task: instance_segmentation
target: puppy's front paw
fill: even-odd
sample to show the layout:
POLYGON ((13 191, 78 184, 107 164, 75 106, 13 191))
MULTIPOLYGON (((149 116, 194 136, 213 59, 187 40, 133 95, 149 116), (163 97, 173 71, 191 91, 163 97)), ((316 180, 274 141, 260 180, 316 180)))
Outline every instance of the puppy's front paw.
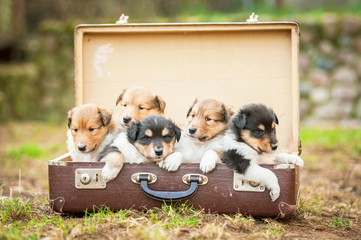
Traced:
POLYGON ((204 154, 201 160, 200 165, 200 170, 204 173, 206 173, 211 171, 216 168, 216 164, 219 160, 219 157, 217 153, 215 151, 211 150, 207 150, 204 154))
POLYGON ((280 194, 280 188, 278 185, 276 186, 271 189, 270 190, 270 195, 272 202, 273 202, 279 198, 280 194))
POLYGON ((296 166, 302 167, 304 166, 304 162, 298 155, 294 154, 281 153, 277 155, 277 159, 281 160, 281 162, 297 165, 296 166))
POLYGON ((114 167, 109 167, 109 164, 107 164, 103 167, 102 171, 102 175, 105 182, 107 182, 111 181, 115 179, 119 173, 121 169, 122 168, 114 167))
POLYGON ((181 153, 177 152, 171 154, 162 161, 158 163, 159 167, 160 167, 168 171, 177 171, 183 161, 183 156, 181 153))
POLYGON ((212 171, 214 168, 215 170, 216 165, 216 161, 210 160, 204 160, 204 161, 202 160, 200 164, 200 170, 204 173, 206 173, 212 171))

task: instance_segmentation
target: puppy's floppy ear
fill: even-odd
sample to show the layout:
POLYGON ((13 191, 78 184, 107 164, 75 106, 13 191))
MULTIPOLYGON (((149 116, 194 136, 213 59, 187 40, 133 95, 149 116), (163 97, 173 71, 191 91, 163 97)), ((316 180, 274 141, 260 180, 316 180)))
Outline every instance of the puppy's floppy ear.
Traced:
POLYGON ((155 105, 159 108, 162 113, 164 113, 166 105, 165 101, 160 97, 159 96, 155 96, 154 101, 155 105))
POLYGON ((73 111, 74 113, 73 109, 69 111, 68 110, 67 117, 67 125, 70 130, 70 124, 71 126, 73 111))
POLYGON ((120 95, 117 99, 116 102, 116 107, 120 101, 121 101, 123 97, 125 92, 126 92, 126 89, 123 89, 122 93, 120 95))
POLYGON ((174 124, 175 129, 175 133, 177 142, 179 142, 179 141, 181 137, 181 129, 177 126, 174 124))
POLYGON ((140 121, 138 121, 138 122, 130 126, 127 130, 128 139, 130 143, 134 143, 137 139, 138 132, 140 124, 140 121))
POLYGON ((100 117, 101 122, 103 126, 107 126, 110 122, 111 121, 112 113, 107 110, 103 108, 98 108, 98 113, 100 117))
POLYGON ((230 118, 234 113, 231 109, 223 104, 222 105, 222 111, 221 111, 223 118, 223 122, 228 122, 228 121, 230 118))
POLYGON ((186 117, 189 117, 189 115, 191 112, 193 107, 198 101, 197 97, 189 109, 187 113, 186 117))
POLYGON ((277 116, 274 112, 275 122, 278 126, 279 125, 279 121, 277 116))
POLYGON ((246 124, 246 114, 244 112, 240 111, 240 113, 234 117, 233 122, 238 128, 243 129, 245 128, 246 124))

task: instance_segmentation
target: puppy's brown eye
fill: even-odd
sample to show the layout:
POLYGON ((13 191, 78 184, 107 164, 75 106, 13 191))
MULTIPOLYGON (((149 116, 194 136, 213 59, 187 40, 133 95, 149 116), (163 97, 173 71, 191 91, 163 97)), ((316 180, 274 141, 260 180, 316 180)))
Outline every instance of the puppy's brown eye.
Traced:
POLYGON ((128 106, 126 105, 128 104, 123 104, 124 107, 128 106))
POLYGON ((262 135, 264 131, 260 129, 257 129, 256 132, 258 135, 262 135))
POLYGON ((94 131, 94 128, 89 128, 89 131, 92 132, 94 131))
POLYGON ((140 106, 138 108, 139 110, 143 110, 144 108, 140 106))
POLYGON ((79 130, 75 129, 74 128, 74 132, 77 132, 79 130))
POLYGON ((195 116, 195 114, 192 114, 191 117, 194 118, 195 116))
POLYGON ((208 117, 207 118, 206 116, 205 121, 210 121, 212 119, 208 117))

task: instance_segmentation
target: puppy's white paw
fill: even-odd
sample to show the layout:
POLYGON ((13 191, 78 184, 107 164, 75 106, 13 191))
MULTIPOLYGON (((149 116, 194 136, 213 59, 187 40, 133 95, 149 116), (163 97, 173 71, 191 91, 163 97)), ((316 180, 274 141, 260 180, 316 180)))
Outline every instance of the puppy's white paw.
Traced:
POLYGON ((272 202, 273 202, 279 198, 280 194, 280 189, 279 185, 276 186, 270 189, 270 195, 272 202))
POLYGON ((206 173, 212 171, 216 166, 216 161, 212 160, 214 159, 203 160, 203 158, 200 164, 200 170, 204 173, 206 173))
POLYGON ((111 181, 115 179, 119 173, 121 169, 122 168, 114 167, 109 167, 109 164, 107 164, 103 167, 102 171, 102 175, 105 182, 107 182, 111 181))
POLYGON ((294 154, 281 153, 277 155, 277 159, 282 162, 284 163, 293 164, 297 166, 302 167, 304 166, 304 162, 298 155, 294 154))
POLYGON ((175 152, 171 154, 162 161, 158 163, 158 166, 168 171, 177 171, 181 164, 182 164, 183 160, 183 156, 182 154, 178 152, 175 152))
POLYGON ((277 200, 278 197, 279 199, 280 194, 280 190, 279 188, 277 189, 270 190, 270 191, 269 195, 271 196, 272 203, 273 202, 277 200))
POLYGON ((211 150, 207 150, 204 154, 201 160, 200 165, 200 170, 204 173, 206 173, 211 171, 216 168, 216 164, 219 160, 219 157, 217 153, 215 151, 211 150))

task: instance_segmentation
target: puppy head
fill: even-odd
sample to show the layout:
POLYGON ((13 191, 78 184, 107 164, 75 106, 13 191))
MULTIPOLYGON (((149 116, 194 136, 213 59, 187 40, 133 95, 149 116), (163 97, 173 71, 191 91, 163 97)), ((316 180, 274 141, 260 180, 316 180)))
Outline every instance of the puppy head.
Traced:
POLYGON ((133 87, 135 88, 125 89, 118 98, 116 102, 116 107, 114 113, 114 118, 122 127, 126 128, 135 123, 139 120, 143 120, 147 116, 156 114, 163 115, 165 109, 166 103, 158 96, 146 89, 138 87, 133 87))
POLYGON ((172 121, 165 118, 159 115, 151 115, 131 126, 127 130, 128 138, 131 143, 137 148, 140 153, 149 160, 157 162, 163 160, 170 154, 174 151, 174 146, 176 141, 179 141, 181 134, 180 130, 172 121))
POLYGON ((188 111, 187 115, 186 130, 186 134, 200 141, 206 141, 210 139, 223 132, 226 128, 228 120, 232 114, 232 111, 222 103, 216 100, 212 99, 206 99, 198 101, 197 98, 188 111))
POLYGON ((76 151, 83 153, 89 153, 94 151, 98 148, 100 144, 107 134, 111 125, 111 112, 105 109, 97 107, 95 104, 86 104, 81 106, 74 108, 68 112, 68 127, 71 131, 73 138, 74 144, 76 151))
POLYGON ((261 104, 251 104, 244 107, 232 118, 231 125, 231 129, 233 129, 236 134, 238 141, 242 141, 246 143, 254 149, 260 154, 264 153, 264 152, 268 153, 273 151, 277 149, 278 145, 278 141, 276 135, 276 131, 275 126, 278 125, 278 119, 276 115, 273 110, 261 104))

